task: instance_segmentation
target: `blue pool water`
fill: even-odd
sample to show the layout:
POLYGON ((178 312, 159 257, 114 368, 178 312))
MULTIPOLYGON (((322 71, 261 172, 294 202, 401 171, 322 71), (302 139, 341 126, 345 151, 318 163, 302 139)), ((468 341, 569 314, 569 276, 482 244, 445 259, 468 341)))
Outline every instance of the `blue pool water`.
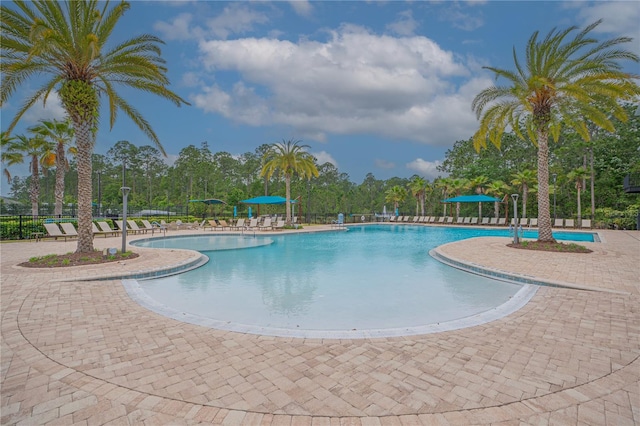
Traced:
MULTIPOLYGON (((231 329, 254 331, 259 329, 344 331, 363 330, 404 329, 459 320, 489 311, 510 300, 522 289, 522 285, 489 279, 452 268, 432 259, 428 251, 444 243, 477 236, 498 235, 508 236, 508 230, 387 225, 351 226, 348 231, 266 236, 211 235, 140 240, 132 244, 149 247, 197 249, 211 258, 208 264, 195 270, 164 278, 140 281, 138 286, 151 303, 176 317, 200 318, 218 324, 232 324, 231 329)), ((568 233, 573 238, 594 239, 591 234, 568 233)))

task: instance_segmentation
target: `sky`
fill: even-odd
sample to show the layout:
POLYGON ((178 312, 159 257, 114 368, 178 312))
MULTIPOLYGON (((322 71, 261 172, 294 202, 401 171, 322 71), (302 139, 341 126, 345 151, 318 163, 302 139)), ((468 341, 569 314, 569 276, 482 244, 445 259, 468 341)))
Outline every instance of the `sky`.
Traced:
MULTIPOLYGON (((513 48, 523 59, 525 43, 536 30, 545 35, 554 28, 583 27, 601 18, 605 21, 593 32, 599 39, 630 35, 634 40, 625 47, 640 54, 640 2, 514 1, 296 1, 249 1, 133 1, 113 34, 114 44, 143 33, 154 34, 166 42, 161 52, 167 63, 170 88, 192 105, 179 107, 164 99, 119 88, 120 92, 152 124, 172 164, 182 148, 207 142, 212 152, 225 151, 235 155, 253 151, 261 144, 300 139, 321 164, 330 162, 357 184, 370 172, 378 179, 419 175, 431 180, 442 174, 436 169, 456 141, 470 139, 479 125, 470 105, 476 95, 495 81, 485 66, 513 69, 513 48)), ((154 145, 123 112, 110 130, 104 107, 95 152, 104 155, 117 141, 126 140, 137 146, 154 145)), ((13 134, 19 134, 42 118, 64 118, 64 112, 55 92, 43 107, 41 103, 29 110, 13 134)), ((36 80, 23 85, 1 109, 2 131, 6 128, 25 95, 39 87, 36 80)), ((27 167, 11 167, 12 175, 25 176, 27 167)), ((640 75, 639 64, 626 63, 625 69, 640 75)), ((2 195, 7 195, 6 181, 2 183, 2 195)))

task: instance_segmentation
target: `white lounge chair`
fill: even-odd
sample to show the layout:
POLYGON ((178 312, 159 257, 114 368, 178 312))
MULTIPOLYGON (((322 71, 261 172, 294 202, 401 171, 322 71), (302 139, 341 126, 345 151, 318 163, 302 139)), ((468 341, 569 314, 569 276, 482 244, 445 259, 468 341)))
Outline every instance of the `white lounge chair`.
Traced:
POLYGON ((538 227, 538 218, 531 218, 529 222, 529 228, 538 227))
POLYGON ((481 224, 484 225, 489 225, 490 218, 488 217, 484 217, 482 220, 481 224))
POLYGON ((115 236, 122 232, 121 231, 112 229, 108 223, 104 221, 101 221, 97 222, 97 224, 100 229, 105 232, 109 232, 113 234, 115 236))
POLYGON ((560 218, 556 218, 554 221, 554 223, 553 227, 558 228, 562 228, 564 223, 564 219, 560 218))
POLYGON ((592 228, 591 219, 582 219, 580 228, 592 228))
POLYGON ((270 217, 266 217, 261 225, 258 226, 258 229, 263 230, 272 230, 272 221, 270 217))
POLYGON ((133 220, 127 220, 127 224, 128 224, 130 230, 137 234, 138 233, 146 233, 149 231, 148 230, 144 228, 140 228, 137 223, 133 220))
POLYGON ((47 235, 43 238, 54 238, 56 241, 60 236, 60 238, 64 238, 65 242, 69 236, 61 231, 61 230, 56 223, 46 223, 42 225, 44 226, 47 233, 47 235))
POLYGON ((566 219, 565 222, 565 228, 574 228, 575 226, 575 220, 573 219, 566 219))
POLYGON ((73 224, 68 222, 63 222, 59 224, 61 225, 62 231, 66 236, 70 238, 77 237, 78 235, 77 231, 73 224))

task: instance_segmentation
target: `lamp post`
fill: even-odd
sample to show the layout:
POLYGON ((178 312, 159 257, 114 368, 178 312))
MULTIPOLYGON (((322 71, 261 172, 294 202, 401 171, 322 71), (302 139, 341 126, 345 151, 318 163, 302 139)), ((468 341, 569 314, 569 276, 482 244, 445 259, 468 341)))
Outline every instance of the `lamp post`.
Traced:
POLYGON ((517 193, 515 194, 511 194, 511 197, 513 201, 514 209, 514 236, 513 241, 514 245, 519 243, 518 238, 518 221, 517 204, 519 196, 517 193))
POLYGON ((556 184, 557 174, 555 173, 552 174, 553 182, 554 200, 554 221, 557 219, 556 214, 556 184))
POLYGON ((123 195, 123 212, 122 216, 123 220, 122 239, 122 243, 121 252, 124 253, 126 252, 126 247, 127 225, 127 201, 128 195, 131 189, 131 188, 122 186, 120 189, 123 195))

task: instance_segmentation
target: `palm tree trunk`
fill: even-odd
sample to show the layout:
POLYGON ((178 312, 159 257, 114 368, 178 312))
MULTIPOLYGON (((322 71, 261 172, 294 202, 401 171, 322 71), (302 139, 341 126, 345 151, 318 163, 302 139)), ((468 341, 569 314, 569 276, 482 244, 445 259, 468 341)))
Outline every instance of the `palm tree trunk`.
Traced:
POLYGON ((591 208, 591 212, 590 216, 591 220, 595 220, 595 193, 594 182, 595 178, 594 171, 594 158, 593 147, 591 144, 590 149, 590 176, 591 208))
POLYGON ((494 202, 494 210, 495 218, 498 219, 499 217, 499 202, 494 202))
POLYGON ((460 210, 461 204, 462 203, 458 202, 456 204, 456 218, 457 220, 460 216, 460 210))
POLYGON ((64 192, 64 179, 66 162, 65 159, 64 145, 60 143, 57 144, 56 161, 55 190, 54 188, 55 201, 54 214, 58 216, 62 215, 64 192))
POLYGON ((74 121, 74 128, 76 137, 77 151, 78 201, 78 240, 76 253, 90 253, 94 251, 93 243, 92 220, 92 187, 91 183, 92 169, 91 157, 93 148, 93 133, 90 128, 89 123, 74 121))
POLYGON ((524 219, 527 217, 526 210, 528 195, 528 187, 527 185, 523 185, 522 205, 522 219, 524 219))
POLYGON ((577 224, 580 228, 581 224, 581 187, 579 183, 577 190, 577 224))
POLYGON ((38 216, 39 210, 39 203, 40 183, 39 172, 38 159, 36 156, 32 156, 31 163, 31 173, 32 171, 30 190, 30 199, 32 207, 32 216, 38 216))
POLYGON ((421 211, 421 215, 424 216, 425 214, 425 195, 423 194, 420 195, 421 211))
POLYGON ((538 235, 538 241, 543 242, 555 242, 552 232, 552 225, 550 215, 549 188, 549 169, 548 158, 549 154, 548 141, 548 133, 543 129, 537 130, 538 146, 538 200, 538 224, 539 228, 538 235))
POLYGON ((286 221, 287 225, 291 225, 292 223, 291 211, 290 194, 290 180, 291 178, 289 174, 285 175, 286 197, 286 221))

